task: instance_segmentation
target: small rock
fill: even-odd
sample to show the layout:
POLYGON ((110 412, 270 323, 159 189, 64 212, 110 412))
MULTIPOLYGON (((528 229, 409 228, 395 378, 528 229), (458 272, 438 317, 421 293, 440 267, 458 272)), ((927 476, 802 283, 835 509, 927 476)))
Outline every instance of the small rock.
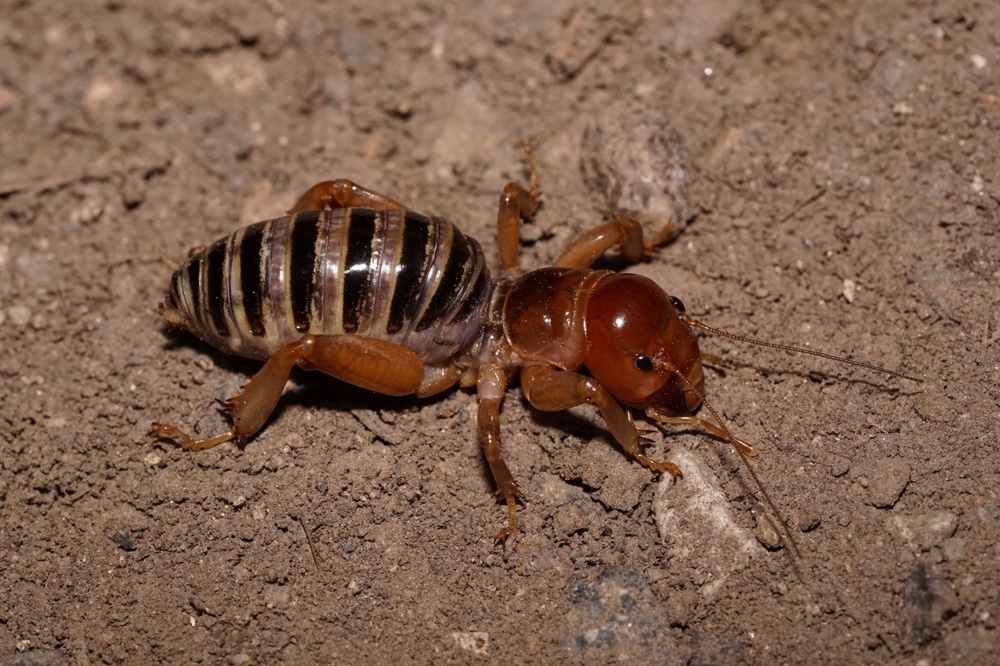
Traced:
POLYGON ((241 95, 250 95, 267 89, 268 84, 267 73, 258 56, 250 51, 234 50, 204 57, 199 60, 203 68, 213 82, 221 89, 241 95))
POLYGON ((607 566, 587 569, 571 575, 568 582, 569 610, 564 619, 567 634, 566 643, 584 662, 633 661, 640 663, 672 663, 675 646, 670 627, 670 622, 663 607, 640 571, 630 568, 607 566))
POLYGON ((958 524, 958 515, 948 511, 940 510, 914 515, 901 515, 893 516, 888 520, 889 529, 909 544, 913 548, 926 551, 933 547, 941 544, 945 539, 949 539, 955 534, 958 524))
POLYGON ((92 114, 108 103, 114 101, 122 95, 125 87, 124 82, 120 77, 102 74, 98 74, 92 78, 84 89, 81 102, 85 109, 92 114))
POLYGON ((763 546, 769 550, 778 550, 783 544, 782 538, 775 524, 765 510, 759 509, 757 513, 757 525, 755 534, 757 539, 763 546))
POLYGON ((488 656, 489 635, 488 632, 476 631, 471 632, 452 632, 450 635, 451 639, 458 648, 479 656, 488 656))
POLYGON ((104 203, 102 199, 98 198, 90 198, 85 200, 70 212, 70 221, 75 224, 84 225, 95 221, 100 217, 104 210, 104 203))
POLYGON ((915 645, 925 645, 939 637, 942 622, 955 613, 960 604, 952 585, 935 565, 929 562, 921 562, 911 573, 904 584, 902 595, 903 604, 900 619, 905 624, 903 634, 915 645))
POLYGON ((133 538, 129 532, 121 528, 117 528, 112 536, 112 539, 120 549, 129 552, 136 550, 137 547, 133 538))
POLYGON ((850 279, 844 279, 842 287, 842 294, 847 303, 853 303, 855 296, 857 286, 855 281, 850 279))

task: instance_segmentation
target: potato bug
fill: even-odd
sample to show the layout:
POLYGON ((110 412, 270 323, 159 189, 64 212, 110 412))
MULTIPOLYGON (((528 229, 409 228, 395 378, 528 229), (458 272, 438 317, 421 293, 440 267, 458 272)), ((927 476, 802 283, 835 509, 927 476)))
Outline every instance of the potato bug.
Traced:
POLYGON ((749 455, 757 453, 751 445, 732 435, 705 396, 702 360, 720 360, 700 352, 694 329, 759 345, 805 353, 907 377, 872 365, 795 347, 759 341, 712 328, 686 315, 682 302, 645 277, 589 268, 595 259, 614 246, 629 261, 638 261, 647 250, 640 225, 626 218, 606 222, 574 239, 553 265, 521 274, 517 265, 520 222, 536 213, 540 204, 533 164, 531 188, 508 183, 499 200, 498 239, 502 278, 492 279, 479 243, 442 218, 415 214, 389 197, 346 180, 326 181, 309 189, 286 216, 247 226, 193 254, 174 274, 161 311, 167 323, 187 329, 220 350, 265 362, 239 395, 221 403, 234 425, 221 435, 196 440, 174 426, 154 422, 153 434, 176 438, 187 450, 200 450, 234 439, 241 444, 263 427, 279 399, 293 367, 318 370, 356 386, 389 395, 429 396, 456 385, 478 388, 478 433, 500 497, 508 507, 508 522, 494 538, 499 544, 517 533, 518 487, 500 452, 500 406, 511 379, 519 373, 523 395, 536 410, 561 411, 587 402, 596 405, 612 435, 630 457, 654 472, 683 476, 676 464, 650 459, 643 451, 647 431, 637 429, 630 410, 638 409, 656 423, 700 426, 749 455), (703 405, 714 420, 695 415, 703 405))

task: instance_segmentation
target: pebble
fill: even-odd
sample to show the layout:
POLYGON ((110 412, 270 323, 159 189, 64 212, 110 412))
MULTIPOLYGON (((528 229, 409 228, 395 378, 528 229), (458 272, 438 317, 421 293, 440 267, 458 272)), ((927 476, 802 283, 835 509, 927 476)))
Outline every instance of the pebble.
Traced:
POLYGON ((135 540, 127 530, 118 527, 114 532, 111 538, 118 547, 122 550, 129 552, 136 550, 135 540))
POLYGON ((104 210, 104 203, 102 199, 96 198, 91 198, 84 201, 71 211, 69 217, 71 222, 77 225, 84 225, 96 221, 102 214, 104 210))
POLYGON ((757 510, 757 525, 755 533, 757 540, 766 548, 770 550, 778 550, 782 545, 782 538, 774 522, 762 507, 757 510))
POLYGON ((450 636, 455 645, 460 649, 478 656, 488 656, 489 636, 488 632, 477 631, 471 632, 452 632, 450 636))
POLYGON ((847 303, 853 303, 855 297, 857 285, 855 281, 850 279, 844 279, 842 289, 842 294, 847 303))
POLYGON ((954 535, 958 526, 958 516, 950 511, 938 510, 920 514, 892 516, 888 522, 889 530, 908 543, 913 549, 927 550, 940 544, 954 535))
POLYGON ((125 87, 124 82, 120 77, 98 74, 91 78, 83 92, 81 101, 82 105, 89 113, 93 114, 101 107, 121 97, 125 87))
POLYGON ((224 52, 201 59, 201 65, 211 81, 223 90, 241 95, 249 95, 266 90, 268 85, 267 72, 257 56, 250 51, 236 50, 224 52))

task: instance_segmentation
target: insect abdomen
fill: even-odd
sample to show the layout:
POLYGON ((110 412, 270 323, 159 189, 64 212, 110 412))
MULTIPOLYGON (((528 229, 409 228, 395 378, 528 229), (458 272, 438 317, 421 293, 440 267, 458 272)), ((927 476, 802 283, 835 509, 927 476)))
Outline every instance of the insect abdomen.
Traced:
POLYGON ((389 340, 415 351, 428 363, 440 362, 454 355, 479 333, 492 285, 481 247, 446 220, 405 211, 353 208, 296 214, 251 225, 217 241, 189 259, 174 274, 164 308, 167 319, 181 324, 213 346, 234 354, 264 360, 279 349, 306 334, 356 334, 389 340))

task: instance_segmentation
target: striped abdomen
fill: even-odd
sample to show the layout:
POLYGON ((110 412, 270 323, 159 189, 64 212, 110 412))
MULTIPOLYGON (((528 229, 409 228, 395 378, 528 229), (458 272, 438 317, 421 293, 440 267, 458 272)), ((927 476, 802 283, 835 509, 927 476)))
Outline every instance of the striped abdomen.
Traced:
POLYGON ((355 334, 385 339, 409 348, 430 364, 446 360, 475 338, 481 327, 492 285, 481 247, 442 217, 427 217, 408 211, 389 211, 355 208, 302 213, 250 225, 211 245, 189 259, 173 276, 165 305, 165 318, 184 326, 215 347, 239 355, 262 360, 306 334, 355 334))

